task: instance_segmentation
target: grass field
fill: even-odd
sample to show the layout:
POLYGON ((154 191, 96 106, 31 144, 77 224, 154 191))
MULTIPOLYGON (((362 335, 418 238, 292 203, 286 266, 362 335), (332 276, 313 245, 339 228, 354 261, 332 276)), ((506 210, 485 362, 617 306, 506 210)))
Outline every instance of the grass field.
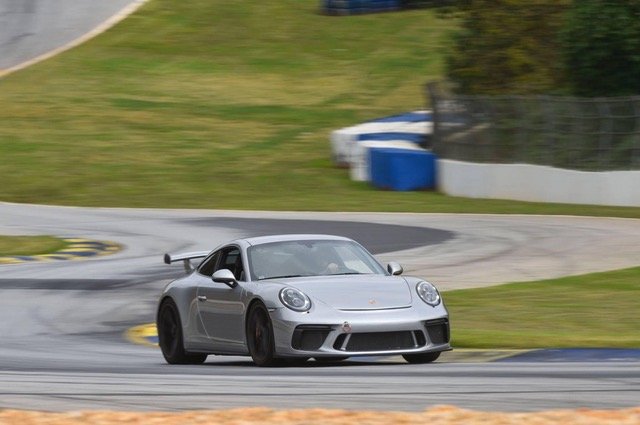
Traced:
POLYGON ((640 217, 640 208, 589 207, 450 198, 433 192, 398 193, 375 190, 363 183, 350 182, 347 171, 334 168, 331 163, 328 136, 332 130, 373 118, 425 107, 422 85, 427 81, 441 78, 450 33, 456 29, 457 21, 430 9, 347 17, 331 17, 318 14, 318 0, 283 0, 278 2, 206 0, 152 0, 133 16, 100 37, 52 59, 0 80, 0 177, 0 200, 19 202, 96 206, 181 207, 238 209, 451 212, 570 214, 640 217))
POLYGON ((527 283, 510 284, 488 288, 452 291, 443 294, 451 316, 452 342, 455 347, 493 348, 595 347, 615 347, 619 348, 640 347, 638 295, 640 291, 640 267, 622 270, 527 283))
POLYGON ((0 236, 0 256, 11 256, 18 255, 27 256, 52 253, 66 248, 68 244, 60 239, 49 236, 0 236))

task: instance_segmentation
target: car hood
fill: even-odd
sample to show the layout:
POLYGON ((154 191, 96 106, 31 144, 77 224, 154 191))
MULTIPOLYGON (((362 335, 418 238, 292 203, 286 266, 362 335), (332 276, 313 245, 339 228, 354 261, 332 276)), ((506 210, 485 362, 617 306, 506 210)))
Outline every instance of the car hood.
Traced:
POLYGON ((410 306, 412 301, 412 293, 410 287, 403 278, 396 276, 366 275, 349 275, 345 276, 326 276, 292 279, 282 283, 299 289, 309 296, 314 301, 320 301, 338 310, 368 310, 401 308, 410 306))

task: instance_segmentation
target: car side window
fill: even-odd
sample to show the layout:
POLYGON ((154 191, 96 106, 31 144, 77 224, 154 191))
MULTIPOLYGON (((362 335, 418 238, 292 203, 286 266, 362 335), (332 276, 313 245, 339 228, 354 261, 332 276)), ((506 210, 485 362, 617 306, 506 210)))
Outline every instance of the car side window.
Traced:
POLYGON ((198 270, 199 273, 206 276, 212 276, 218 259, 220 256, 220 252, 218 251, 205 260, 199 267, 198 270))
POLYGON ((236 279, 240 281, 245 281, 245 276, 240 249, 236 247, 230 247, 222 250, 222 252, 220 260, 215 268, 215 271, 222 269, 227 269, 231 271, 236 279))

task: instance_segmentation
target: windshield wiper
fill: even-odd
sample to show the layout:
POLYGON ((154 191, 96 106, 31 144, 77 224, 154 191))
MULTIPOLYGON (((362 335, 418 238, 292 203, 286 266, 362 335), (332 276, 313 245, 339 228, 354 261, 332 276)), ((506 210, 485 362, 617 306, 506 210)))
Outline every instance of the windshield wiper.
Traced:
POLYGON ((340 273, 330 274, 330 276, 345 275, 357 275, 364 274, 366 273, 354 272, 343 272, 345 273, 340 273))
POLYGON ((288 278, 303 277, 303 275, 299 275, 287 275, 277 276, 267 277, 259 279, 260 280, 279 279, 284 278, 288 278))

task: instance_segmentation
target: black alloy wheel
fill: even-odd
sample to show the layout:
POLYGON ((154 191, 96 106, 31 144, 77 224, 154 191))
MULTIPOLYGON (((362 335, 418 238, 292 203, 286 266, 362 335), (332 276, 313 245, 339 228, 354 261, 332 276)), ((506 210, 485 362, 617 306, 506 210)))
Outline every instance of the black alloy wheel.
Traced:
POLYGON ((160 347, 165 360, 170 364, 202 364, 206 359, 208 355, 197 353, 190 353, 184 350, 182 327, 176 304, 170 299, 166 299, 162 304, 158 312, 157 327, 160 347))
POLYGON ((419 364, 430 363, 438 359, 440 355, 440 352, 427 352, 429 353, 411 354, 404 354, 403 357, 408 363, 415 364, 419 364))
POLYGON ((261 302, 253 305, 248 315, 247 328, 247 340, 249 352, 255 364, 262 367, 273 366, 277 364, 277 359, 275 358, 274 337, 271 321, 267 310, 261 302))

